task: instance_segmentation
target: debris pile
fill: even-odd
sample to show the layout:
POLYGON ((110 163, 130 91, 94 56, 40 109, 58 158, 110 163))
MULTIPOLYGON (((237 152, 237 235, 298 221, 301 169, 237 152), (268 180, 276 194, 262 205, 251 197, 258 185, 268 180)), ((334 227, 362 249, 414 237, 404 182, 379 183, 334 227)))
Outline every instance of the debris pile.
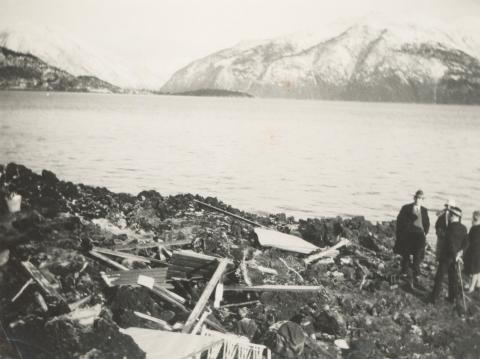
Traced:
POLYGON ((11 163, 0 167, 0 266, 0 352, 4 358, 17 358, 17 352, 26 358, 145 358, 154 350, 150 344, 164 339, 190 345, 208 346, 211 357, 235 358, 235 352, 251 351, 252 358, 262 358, 270 350, 273 358, 307 358, 464 357, 477 352, 480 323, 479 299, 477 294, 470 297, 467 315, 459 316, 447 302, 434 306, 424 303, 433 280, 436 262, 429 251, 423 265, 421 283, 426 290, 411 291, 398 277, 399 261, 392 252, 395 222, 373 224, 362 217, 295 220, 282 214, 263 216, 242 212, 217 200, 189 194, 164 197, 155 191, 144 191, 136 196, 59 180, 54 173, 44 170, 40 176, 24 166, 11 163), (13 193, 21 195, 21 212, 10 213, 3 199, 13 193))

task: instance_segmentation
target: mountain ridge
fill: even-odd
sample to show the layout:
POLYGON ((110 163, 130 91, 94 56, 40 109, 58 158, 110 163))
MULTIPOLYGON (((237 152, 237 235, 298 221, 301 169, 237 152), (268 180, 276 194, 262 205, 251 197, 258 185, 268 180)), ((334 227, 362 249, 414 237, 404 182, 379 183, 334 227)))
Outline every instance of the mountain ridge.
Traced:
POLYGON ((195 61, 177 71, 160 90, 167 92, 182 92, 208 88, 250 93, 257 97, 275 97, 375 101, 446 103, 480 103, 480 64, 478 51, 463 38, 435 29, 423 29, 410 24, 372 25, 367 22, 360 22, 335 35, 312 44, 297 42, 295 38, 266 40, 252 46, 227 48, 195 61))
POLYGON ((88 76, 84 75, 76 76, 50 65, 33 55, 16 52, 7 48, 0 46, 0 89, 19 90, 67 91, 76 92, 99 92, 118 93, 122 92, 121 88, 110 84, 93 76, 88 76))

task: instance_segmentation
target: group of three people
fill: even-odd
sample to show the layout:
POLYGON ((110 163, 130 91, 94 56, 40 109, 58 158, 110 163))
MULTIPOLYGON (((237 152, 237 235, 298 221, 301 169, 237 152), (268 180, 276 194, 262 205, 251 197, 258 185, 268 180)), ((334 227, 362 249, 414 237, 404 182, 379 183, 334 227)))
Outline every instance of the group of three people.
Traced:
MULTIPOLYGON (((437 240, 436 256, 438 263, 434 286, 430 296, 430 301, 434 303, 439 297, 444 276, 448 272, 448 299, 453 302, 459 295, 459 280, 461 276, 459 263, 465 261, 465 272, 472 276, 468 291, 473 291, 476 285, 480 285, 480 211, 474 211, 472 221, 472 227, 468 234, 466 227, 461 223, 462 215, 461 209, 455 205, 454 200, 450 200, 445 204, 445 208, 440 214, 435 225, 437 240)), ((421 287, 418 279, 420 272, 420 265, 425 255, 426 237, 430 228, 430 222, 427 209, 422 204, 425 198, 423 190, 418 190, 414 196, 414 202, 403 206, 398 214, 396 226, 396 239, 394 252, 402 256, 401 275, 406 276, 411 287, 421 287)))

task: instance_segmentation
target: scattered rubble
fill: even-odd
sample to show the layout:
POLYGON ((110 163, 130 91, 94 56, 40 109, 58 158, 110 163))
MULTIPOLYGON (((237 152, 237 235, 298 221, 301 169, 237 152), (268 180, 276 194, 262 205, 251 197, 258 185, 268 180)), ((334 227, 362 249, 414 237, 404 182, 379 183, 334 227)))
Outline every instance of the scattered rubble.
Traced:
POLYGON ((427 252, 419 282, 427 289, 411 291, 398 276, 399 260, 392 252, 395 228, 394 222, 372 223, 361 217, 296 220, 281 214, 266 217, 240 211, 217 200, 188 194, 164 197, 155 191, 144 191, 136 196, 59 180, 54 173, 45 170, 38 174, 23 166, 11 163, 0 168, 0 352, 4 358, 17 358, 17 352, 25 358, 145 358, 147 351, 128 334, 132 327, 147 329, 133 333, 153 338, 156 332, 171 333, 170 338, 191 338, 194 333, 219 337, 229 350, 252 350, 260 359, 266 344, 274 358, 330 358, 473 357, 478 351, 480 320, 480 297, 477 292, 467 299, 467 313, 461 316, 447 302, 433 306, 425 301, 433 282, 435 263, 432 253, 427 252), (21 211, 12 214, 2 198, 12 193, 21 195, 21 211), (288 236, 301 237, 289 247, 288 236), (275 232, 281 240, 280 248, 275 248, 275 232))

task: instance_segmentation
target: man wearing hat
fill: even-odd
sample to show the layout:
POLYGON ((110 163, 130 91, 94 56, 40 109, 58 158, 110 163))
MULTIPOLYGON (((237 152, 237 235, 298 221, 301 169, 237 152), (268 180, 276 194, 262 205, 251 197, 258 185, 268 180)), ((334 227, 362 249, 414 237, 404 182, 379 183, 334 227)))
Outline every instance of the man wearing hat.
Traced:
POLYGON ((437 236, 437 241, 435 254, 436 256, 436 260, 439 261, 439 255, 441 252, 445 241, 445 237, 446 229, 449 223, 449 210, 457 205, 454 199, 448 199, 445 204, 445 208, 439 214, 437 220, 435 224, 435 228, 437 236))
POLYGON ((418 286, 418 277, 420 273, 420 264, 424 256, 425 251, 426 239, 430 226, 427 208, 423 207, 424 193, 421 189, 414 194, 414 202, 403 206, 400 211, 397 217, 396 230, 396 240, 394 248, 394 252, 402 256, 402 275, 408 275, 410 287, 414 285, 418 286), (409 267, 412 268, 413 275, 410 275, 409 267), (411 261, 410 256, 413 256, 413 262, 411 261))
POLYGON ((445 237, 445 243, 439 255, 439 262, 434 285, 430 298, 431 302, 435 303, 439 296, 441 291, 441 287, 444 275, 448 272, 448 299, 450 302, 454 302, 459 293, 458 275, 462 275, 456 271, 457 262, 461 259, 463 251, 468 246, 468 236, 467 229, 461 222, 462 212, 460 208, 456 207, 452 207, 449 212, 449 223, 446 230, 445 237))

